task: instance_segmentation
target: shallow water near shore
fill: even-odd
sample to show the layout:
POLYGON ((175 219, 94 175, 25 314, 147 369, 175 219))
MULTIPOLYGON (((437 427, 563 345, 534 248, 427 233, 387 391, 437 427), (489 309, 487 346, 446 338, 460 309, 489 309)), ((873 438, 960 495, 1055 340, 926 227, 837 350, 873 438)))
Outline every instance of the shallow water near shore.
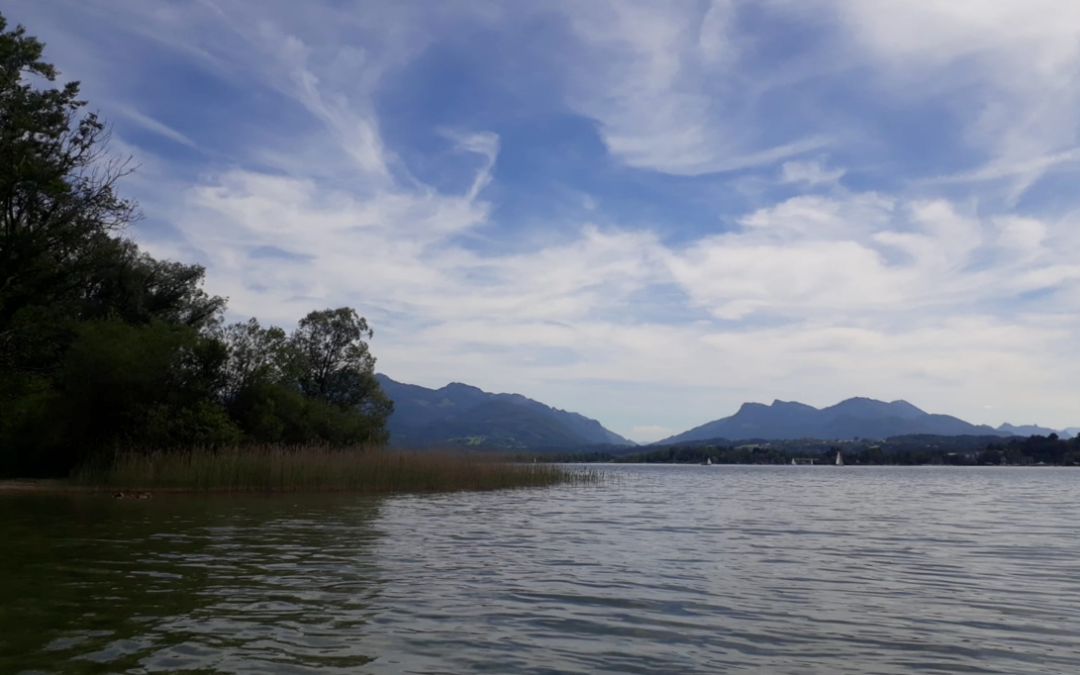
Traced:
POLYGON ((93 495, 0 494, 0 673, 884 673, 1080 673, 1080 534, 1080 470, 999 468, 604 466, 612 478, 600 485, 479 493, 378 497, 346 495, 160 495, 136 502, 93 495))

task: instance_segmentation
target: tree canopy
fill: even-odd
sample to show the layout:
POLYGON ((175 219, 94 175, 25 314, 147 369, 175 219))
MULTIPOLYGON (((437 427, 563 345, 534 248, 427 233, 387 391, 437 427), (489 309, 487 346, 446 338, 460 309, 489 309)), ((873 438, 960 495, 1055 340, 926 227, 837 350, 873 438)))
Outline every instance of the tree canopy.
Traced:
POLYGON ((365 320, 349 307, 308 313, 291 335, 276 327, 263 328, 256 319, 223 327, 226 300, 204 291, 205 269, 199 265, 154 259, 124 234, 140 216, 137 203, 118 194, 117 185, 131 170, 130 161, 109 152, 109 129, 80 97, 77 81, 55 87, 58 71, 43 59, 44 44, 0 16, 0 475, 62 475, 87 459, 107 455, 117 449, 160 449, 228 445, 247 442, 356 444, 385 442, 392 404, 379 387, 367 342, 373 335, 365 320))

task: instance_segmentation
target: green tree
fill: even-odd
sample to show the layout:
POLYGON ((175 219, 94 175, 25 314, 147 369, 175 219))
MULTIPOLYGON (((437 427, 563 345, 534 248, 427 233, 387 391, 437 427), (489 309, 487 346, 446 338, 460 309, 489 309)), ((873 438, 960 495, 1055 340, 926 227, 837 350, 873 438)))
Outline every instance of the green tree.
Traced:
POLYGON ((224 366, 222 399, 227 402, 234 400, 244 392, 258 385, 273 384, 283 384, 298 377, 297 369, 298 359, 285 331, 277 327, 263 328, 254 316, 246 322, 238 322, 225 327, 218 332, 218 337, 226 348, 227 358, 224 366))
POLYGON ((263 443, 304 442, 306 434, 289 421, 300 418, 304 405, 303 396, 291 385, 298 377, 298 359, 285 331, 277 327, 263 328, 255 317, 248 321, 231 324, 218 331, 218 338, 225 347, 227 355, 224 366, 223 383, 220 398, 249 440, 263 443))
POLYGON ((374 377, 374 359, 366 344, 373 334, 364 319, 348 308, 310 313, 289 338, 280 328, 262 328, 256 320, 220 328, 225 301, 202 290, 205 271, 201 266, 154 259, 121 234, 139 215, 136 203, 118 196, 115 185, 129 172, 129 162, 108 153, 108 130, 95 114, 86 111, 76 82, 56 87, 56 68, 42 60, 43 44, 0 16, 0 475, 64 474, 80 461, 117 447, 160 448, 220 445, 248 441, 345 444, 387 441, 386 420, 393 408, 374 377))
POLYGON ((163 448, 226 445, 240 442, 242 433, 213 395, 220 387, 224 346, 190 327, 156 321, 146 324, 133 324, 114 319, 77 323, 73 340, 53 381, 34 396, 21 397, 12 411, 19 417, 10 421, 17 433, 6 439, 0 463, 6 473, 39 475, 63 473, 93 454, 119 448, 163 448))
POLYGON ((382 390, 374 375, 375 357, 370 353, 367 341, 374 336, 365 319, 349 307, 311 312, 300 321, 290 340, 299 361, 298 387, 304 395, 343 408, 356 410, 368 418, 380 431, 375 437, 382 439, 385 435, 385 422, 393 410, 393 404, 382 390))
POLYGON ((365 341, 373 335, 366 321, 349 308, 313 312, 307 315, 289 338, 279 327, 263 328, 256 319, 230 325, 220 331, 219 336, 227 351, 221 398, 235 421, 251 441, 295 444, 317 442, 339 445, 387 441, 386 421, 392 410, 392 404, 374 377, 374 360, 365 341))
POLYGON ((199 334, 189 327, 156 321, 145 325, 132 324, 113 319, 80 323, 77 338, 66 356, 59 387, 61 408, 58 417, 69 421, 68 438, 80 439, 95 448, 119 442, 159 447, 215 444, 239 441, 239 436, 229 426, 223 412, 211 412, 215 392, 221 385, 221 365, 225 355, 221 344, 199 334), (221 429, 211 431, 206 423, 184 424, 193 420, 192 410, 215 420, 209 427, 220 423, 221 429))
POLYGON ((201 288, 204 271, 200 266, 155 260, 119 234, 139 216, 137 204, 116 194, 116 183, 130 172, 129 161, 108 152, 109 130, 96 114, 84 111, 77 81, 58 87, 47 86, 56 81, 57 69, 42 60, 44 45, 20 27, 7 31, 7 20, 0 15, 0 370, 42 374, 58 367, 69 340, 74 339, 74 322, 117 316, 129 322, 147 323, 154 319, 197 327, 207 326, 220 314, 225 300, 207 295, 201 288))
POLYGON ((375 358, 371 355, 366 341, 374 336, 366 321, 349 307, 311 312, 300 321, 290 340, 301 360, 299 384, 305 395, 339 405, 348 406, 362 404, 365 393, 361 376, 374 374, 375 358))
POLYGON ((205 276, 205 270, 202 266, 158 260, 143 252, 130 240, 115 239, 99 250, 98 264, 84 286, 80 318, 87 319, 116 316, 130 323, 147 323, 156 320, 202 329, 215 327, 225 306, 224 298, 208 295, 201 287, 205 276))
POLYGON ((74 81, 60 88, 38 88, 34 82, 54 82, 57 75, 55 68, 41 60, 43 45, 20 26, 8 32, 6 20, 0 15, 0 271, 0 367, 33 371, 55 365, 58 354, 26 347, 45 333, 56 333, 66 316, 76 314, 90 278, 100 262, 101 247, 111 245, 111 234, 131 222, 137 214, 135 204, 116 196, 114 183, 127 172, 127 163, 107 156, 104 149, 109 135, 95 114, 81 114, 85 103, 78 98, 79 86, 74 81))
POLYGON ((188 412, 197 408, 213 417, 212 397, 195 404, 188 395, 216 377, 214 371, 223 349, 196 333, 216 322, 225 302, 202 291, 202 267, 155 260, 120 235, 139 215, 137 204, 118 195, 115 185, 130 172, 129 162, 108 152, 109 130, 79 96, 78 82, 54 87, 58 72, 42 59, 44 45, 19 27, 9 30, 7 20, 0 15, 0 413, 0 472, 62 473, 68 469, 75 449, 115 441, 122 436, 143 439, 208 439, 215 436, 181 432, 182 419, 198 425, 188 412), (176 358, 160 359, 150 343, 176 327, 186 327, 183 347, 168 339, 176 358), (123 378, 139 374, 184 395, 161 398, 123 378), (159 432, 168 420, 168 433, 150 433, 150 404, 158 405, 159 432), (148 327, 141 333, 123 333, 124 324, 148 327), (118 343, 93 338, 112 331, 118 343), (109 369, 108 363, 123 364, 123 369, 109 369), (117 409, 101 407, 112 400, 117 409), (117 399, 119 388, 128 392, 117 399))

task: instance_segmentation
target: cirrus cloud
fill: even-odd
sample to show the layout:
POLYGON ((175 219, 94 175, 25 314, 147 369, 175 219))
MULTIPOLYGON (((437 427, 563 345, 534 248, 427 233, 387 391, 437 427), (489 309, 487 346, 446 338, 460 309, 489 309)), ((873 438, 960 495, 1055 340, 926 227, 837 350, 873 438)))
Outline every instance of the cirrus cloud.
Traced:
POLYGON ((150 5, 132 0, 42 3, 12 0, 9 16, 49 42, 49 56, 115 124, 117 145, 144 165, 129 186, 151 217, 132 233, 156 255, 205 263, 210 291, 229 296, 232 315, 288 324, 313 308, 351 304, 372 321, 380 367, 393 377, 435 387, 456 379, 497 391, 515 391, 598 418, 618 432, 645 440, 732 413, 743 400, 794 399, 821 406, 855 394, 898 399, 979 422, 1030 422, 1073 427, 1080 369, 1072 355, 1080 335, 1080 202, 1067 179, 1076 169, 1080 16, 1071 4, 1040 0, 808 2, 544 2, 524 6, 482 2, 304 3, 226 0, 150 5))

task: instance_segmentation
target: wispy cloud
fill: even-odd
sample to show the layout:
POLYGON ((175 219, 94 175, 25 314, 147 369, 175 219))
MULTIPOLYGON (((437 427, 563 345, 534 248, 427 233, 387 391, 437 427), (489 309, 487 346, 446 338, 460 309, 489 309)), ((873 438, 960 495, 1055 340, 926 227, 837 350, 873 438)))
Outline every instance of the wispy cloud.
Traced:
POLYGON ((571 78, 570 105, 600 122, 602 136, 610 152, 629 166, 680 175, 697 175, 771 164, 788 157, 821 148, 830 141, 820 134, 771 137, 752 121, 764 105, 759 83, 750 80, 742 70, 743 47, 736 26, 739 3, 721 0, 705 3, 692 2, 666 3, 607 1, 571 5, 570 21, 595 68, 576 70, 571 78))
POLYGON ((598 418, 619 432, 646 441, 734 412, 742 400, 792 399, 823 406, 854 394, 899 399, 980 422, 1025 421, 1074 426, 1080 367, 1073 356, 1080 333, 1080 201, 1072 187, 1076 172, 1080 7, 1049 0, 882 1, 736 2, 355 3, 213 0, 183 4, 115 0, 44 3, 12 1, 9 17, 45 38, 55 61, 115 124, 117 145, 144 166, 128 185, 151 217, 133 233, 155 254, 207 264, 209 291, 229 296, 232 313, 286 325, 313 308, 351 304, 372 321, 380 366, 396 378, 437 387, 454 380, 527 395, 598 418))
POLYGON ((1080 5, 1054 0, 966 0, 944 3, 931 0, 847 2, 826 0, 850 27, 852 39, 858 42, 907 96, 934 94, 951 97, 954 110, 967 122, 961 132, 969 144, 985 153, 987 165, 968 174, 978 176, 1012 176, 1018 180, 1018 193, 1033 185, 1046 169, 1064 161, 1076 161, 1069 151, 1077 145, 1080 92, 1077 65, 1080 54, 1080 5))
POLYGON ((785 161, 781 168, 781 181, 785 183, 805 183, 811 185, 834 183, 844 176, 845 170, 840 168, 832 169, 826 168, 821 161, 813 160, 807 161, 785 161))

